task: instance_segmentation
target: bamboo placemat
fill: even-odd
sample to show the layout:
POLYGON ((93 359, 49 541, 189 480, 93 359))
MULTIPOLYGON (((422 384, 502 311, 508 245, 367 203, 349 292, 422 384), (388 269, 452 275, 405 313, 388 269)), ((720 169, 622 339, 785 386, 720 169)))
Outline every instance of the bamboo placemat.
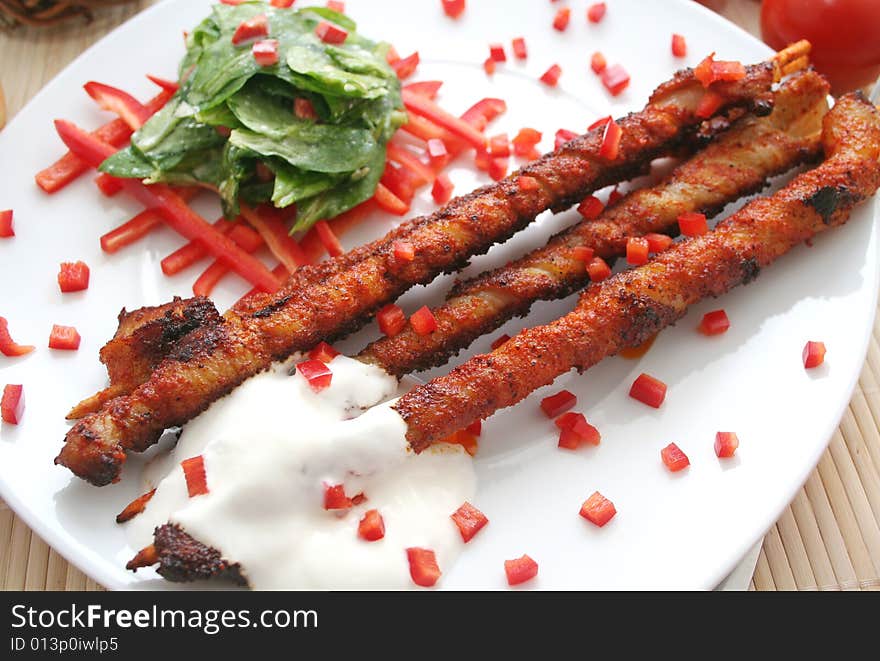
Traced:
MULTIPOLYGON (((876 322, 866 362, 851 401, 816 470, 765 537, 750 589, 759 590, 839 590, 880 589, 880 384, 880 324, 876 322)), ((0 33, 0 82, 6 91, 8 113, 10 117, 73 58, 114 27, 157 0, 141 0, 98 13, 94 22, 86 26, 80 24, 44 30, 21 29, 9 34, 0 33)), ((0 501, 0 588, 8 590, 98 590, 102 588, 52 550, 0 501)), ((757 3, 750 0, 729 1, 722 12, 750 32, 757 34, 757 3)))

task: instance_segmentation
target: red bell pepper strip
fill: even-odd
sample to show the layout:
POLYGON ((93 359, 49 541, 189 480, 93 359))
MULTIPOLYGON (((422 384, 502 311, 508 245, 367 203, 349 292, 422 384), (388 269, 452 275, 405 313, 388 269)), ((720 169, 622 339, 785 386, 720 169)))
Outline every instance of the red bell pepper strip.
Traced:
POLYGON ((301 266, 309 262, 297 243, 290 235, 283 221, 275 211, 264 208, 259 210, 252 209, 242 202, 240 206, 241 214, 257 231, 272 253, 285 267, 289 273, 293 273, 301 266))
POLYGON ((90 272, 89 268, 83 261, 78 261, 74 263, 66 262, 61 263, 58 278, 59 287, 62 293, 68 293, 86 290, 89 286, 90 272))
POLYGON ((90 80, 84 86, 85 90, 98 104, 103 109, 115 113, 134 131, 140 128, 150 117, 153 113, 136 99, 127 93, 117 88, 90 80))
POLYGON ((13 218, 14 214, 13 210, 2 210, 0 213, 0 238, 10 238, 15 236, 13 218))
POLYGON ((0 353, 8 357, 16 357, 25 355, 30 353, 34 350, 35 346, 17 344, 12 338, 8 329, 8 321, 4 318, 0 316, 0 353))
MULTIPOLYGON (((52 165, 39 172, 35 177, 37 185, 47 193, 51 194, 61 189, 88 170, 90 166, 70 151, 52 165)), ((93 131, 93 136, 116 147, 120 147, 129 139, 133 132, 131 128, 121 119, 116 119, 93 131)), ((144 105, 152 115, 163 107, 173 94, 164 90, 144 105)))
MULTIPOLYGON (((165 257, 160 263, 163 273, 167 276, 173 276, 207 257, 209 253, 199 241, 190 241, 165 257)), ((212 224, 221 233, 228 234, 232 228, 233 223, 221 217, 212 224)), ((143 212, 156 214, 159 223, 163 223, 161 215, 156 212, 143 212)))
POLYGON ((727 331, 730 326, 730 321, 723 309, 719 309, 705 314, 702 319, 697 329, 702 333, 709 336, 721 334, 727 331))
POLYGON ((147 73, 147 78, 152 82, 164 90, 173 94, 177 92, 179 88, 179 83, 156 76, 147 73))
MULTIPOLYGON (((221 259, 248 281, 270 293, 276 291, 281 283, 260 261, 243 251, 228 238, 218 232, 200 216, 187 206, 184 200, 167 185, 159 184, 147 186, 137 180, 128 179, 124 180, 125 190, 149 208, 159 208, 168 225, 187 238, 201 240, 214 256, 221 259)), ((67 121, 55 120, 56 129, 67 146, 93 167, 97 167, 114 152, 113 147, 67 121)))
POLYGON ((332 257, 340 256, 345 252, 338 238, 326 220, 320 220, 315 223, 315 227, 318 235, 328 254, 332 257))
POLYGON ((412 113, 408 113, 408 122, 399 129, 426 142, 431 139, 438 139, 442 140, 449 150, 458 140, 455 136, 445 129, 424 118, 412 113))
MULTIPOLYGON (((148 209, 136 215, 126 222, 100 237, 100 244, 104 252, 113 253, 133 243, 147 235, 154 229, 164 224, 164 220, 161 214, 156 210, 148 209)), ((179 191, 180 197, 185 200, 189 200, 197 194, 197 188, 184 188, 179 191)), ((203 248, 199 257, 185 266, 190 265, 206 254, 203 248)), ((163 270, 168 276, 174 273, 165 271, 163 265, 163 270)))
POLYGON ((198 455, 182 461, 181 466, 184 473, 189 498, 209 493, 206 477, 203 455, 198 455))
POLYGON ((387 157, 391 160, 396 162, 410 171, 416 177, 415 186, 422 186, 424 183, 432 183, 436 175, 433 169, 413 154, 391 140, 386 147, 387 157))
MULTIPOLYGON (((251 228, 242 223, 227 223, 228 228, 220 230, 236 243, 240 247, 249 254, 254 252, 264 244, 261 236, 251 228)), ((193 293, 198 296, 209 296, 215 287, 230 270, 226 263, 220 260, 215 260, 200 276, 193 285, 193 293)))
POLYGON ((402 87, 402 89, 410 91, 414 93, 419 94, 431 99, 435 99, 443 83, 442 81, 436 80, 431 80, 429 81, 420 81, 407 84, 402 87))
POLYGON ((395 195, 386 187, 382 183, 378 183, 373 198, 377 204, 383 209, 395 215, 405 215, 409 210, 409 205, 395 195))
POLYGON ((94 180, 96 185, 102 193, 104 195, 108 197, 116 196, 122 189, 122 185, 119 178, 113 176, 106 173, 101 173, 94 180))
POLYGON ((0 417, 5 423, 17 425, 21 421, 25 407, 25 403, 23 387, 21 384, 7 384, 4 388, 2 396, 0 400, 0 417))
POLYGON ((414 93, 403 90, 402 95, 405 106, 411 111, 430 120, 461 138, 477 149, 484 149, 486 145, 486 137, 465 120, 455 117, 441 108, 429 99, 414 93))

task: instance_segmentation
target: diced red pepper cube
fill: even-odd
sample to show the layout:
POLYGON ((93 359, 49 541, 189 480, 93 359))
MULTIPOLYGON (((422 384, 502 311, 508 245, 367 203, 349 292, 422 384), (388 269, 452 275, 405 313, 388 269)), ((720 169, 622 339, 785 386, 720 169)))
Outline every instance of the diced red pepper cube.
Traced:
POLYGON ((601 74, 607 67, 607 60, 602 53, 597 51, 592 54, 591 58, 590 65, 593 72, 597 74, 601 74))
POLYGON ((437 322, 431 310, 427 306, 423 306, 410 316, 410 323, 417 334, 422 335, 427 335, 435 331, 438 327, 437 322))
POLYGON ((509 157, 498 157, 490 159, 488 172, 489 176, 495 181, 500 181, 506 177, 509 166, 509 157))
POLYGON ((503 561, 508 584, 512 586, 518 585, 530 580, 536 576, 538 572, 538 564, 530 557, 525 553, 521 558, 503 561))
POLYGON ((272 66, 278 63, 279 59, 278 50, 278 41, 274 39, 260 40, 252 45, 252 54, 257 64, 263 67, 272 66))
POLYGON ((602 495, 600 492, 596 491, 584 502, 579 512, 581 516, 597 526, 601 527, 608 523, 616 514, 616 509, 613 503, 602 495))
POLYGON ((459 529, 462 538, 465 543, 469 542, 489 521, 487 517, 479 510, 466 501, 451 517, 459 529))
POLYGON ((587 270, 590 278, 592 282, 599 282, 604 280, 611 276, 611 269, 602 257, 595 257, 588 263, 587 270))
POLYGON ((824 361, 826 352, 826 348, 823 342, 808 341, 805 346, 802 353, 803 362, 805 369, 811 369, 820 366, 824 361))
POLYGON ((465 427, 465 431, 476 436, 481 435, 482 422, 481 420, 477 420, 465 427))
POLYGON ((671 48, 673 56, 678 57, 685 57, 687 54, 687 49, 685 37, 679 34, 672 34, 671 48))
POLYGON ((83 261, 78 261, 74 263, 66 262, 61 263, 60 267, 60 271, 57 279, 61 292, 66 293, 80 291, 87 289, 89 285, 90 271, 88 266, 83 261))
POLYGON ((558 129, 555 135, 554 146, 555 149, 558 149, 567 142, 577 137, 578 134, 572 131, 565 129, 558 129))
POLYGON ((666 384, 659 380, 643 372, 633 383, 629 392, 629 396, 653 408, 659 408, 664 401, 667 389, 666 384))
POLYGON ((582 217, 588 220, 592 220, 598 218, 604 210, 604 206, 600 200, 596 196, 590 195, 581 202, 577 209, 582 217))
POLYGON ((395 70, 397 76, 400 80, 404 80, 413 74, 417 68, 420 62, 420 57, 418 52, 415 52, 405 58, 399 60, 391 65, 395 70))
POLYGON ((441 168, 445 164, 449 156, 445 143, 440 138, 430 138, 427 142, 427 150, 429 158, 432 164, 441 168))
POLYGON ((538 190, 540 187, 539 182, 534 177, 528 176, 518 176, 517 179, 518 188, 522 191, 531 191, 538 190))
POLYGON ((411 242, 401 240, 393 242, 393 250, 395 258, 400 261, 407 262, 413 261, 415 257, 415 248, 411 242))
POLYGON ((730 322, 724 310, 720 309, 705 314, 702 319, 698 327, 700 332, 708 336, 721 334, 727 331, 730 326, 730 322))
POLYGON ((708 226, 705 214, 694 212, 685 212, 678 217, 679 228, 682 234, 689 237, 695 237, 708 233, 708 226))
POLYGON ((18 425, 22 418, 25 407, 25 402, 23 386, 19 384, 7 384, 4 388, 2 396, 0 400, 0 416, 5 423, 18 425))
POLYGON ((484 61, 483 66, 484 70, 488 76, 494 75, 496 68, 496 62, 490 57, 484 61))
POLYGON ((0 213, 0 238, 9 238, 15 236, 13 217, 14 213, 13 210, 2 210, 0 213))
POLYGON ((236 29, 232 37, 232 43, 236 45, 255 39, 269 35, 269 24, 266 14, 258 14, 252 18, 242 21, 236 29))
POLYGON ((525 40, 523 37, 517 37, 512 40, 512 49, 515 57, 522 60, 527 58, 527 48, 525 40))
POLYGON ((672 472, 677 472, 685 468, 690 465, 689 458, 675 443, 671 443, 660 451, 661 458, 665 466, 672 472))
POLYGON ((579 448, 581 441, 580 435, 569 427, 565 427, 560 429, 558 441, 558 447, 570 450, 575 450, 579 448))
POLYGON ((270 5, 277 8, 290 8, 294 4, 295 0, 270 0, 270 5))
POLYGON ((605 126, 614 119, 610 116, 603 117, 595 121, 587 127, 587 131, 592 131, 601 127, 605 128, 605 126))
POLYGON ((594 252, 593 248, 586 246, 575 246, 572 250, 572 255, 573 259, 584 262, 585 264, 589 264, 592 260, 594 256, 594 252))
POLYGON ((310 359, 320 361, 324 363, 330 363, 335 357, 340 355, 340 352, 338 351, 331 345, 326 342, 322 341, 311 350, 308 355, 310 359))
POLYGON ((326 7, 338 13, 345 14, 345 3, 340 0, 327 0, 326 7))
POLYGON ((454 19, 461 15, 465 11, 466 5, 465 0, 442 0, 443 9, 446 15, 454 19))
POLYGON ((598 2, 600 3, 595 3, 589 6, 587 10, 587 18, 592 23, 599 23, 604 17, 606 13, 607 7, 605 2, 598 2))
POLYGON ((204 459, 202 455, 197 456, 184 460, 180 463, 183 470, 189 498, 191 498, 209 493, 206 478, 204 459))
POLYGON ((81 338, 76 329, 72 327, 57 325, 53 325, 48 344, 49 348, 60 350, 76 350, 80 347, 81 338))
POLYGON ((403 330, 407 322, 405 314, 399 306, 392 304, 388 304, 377 313, 377 319, 380 331, 385 335, 389 337, 393 337, 403 330))
POLYGON ((627 239, 626 252, 626 258, 628 263, 632 265, 642 265, 648 263, 649 257, 649 242, 643 237, 631 237, 627 239))
POLYGON ((348 34, 347 30, 328 21, 322 21, 315 27, 315 34, 324 42, 330 44, 341 44, 346 41, 348 34))
POLYGON ((577 402, 576 396, 568 390, 563 390, 558 393, 542 399, 540 406, 542 410, 548 418, 556 418, 565 412, 574 407, 577 402))
POLYGON ((714 447, 715 452, 717 457, 722 458, 728 458, 733 457, 739 444, 737 434, 733 432, 717 432, 714 447))
POLYGON ((555 14, 553 22, 553 27, 558 31, 565 31, 568 26, 570 19, 571 9, 567 7, 562 7, 555 14))
POLYGON ((558 64, 554 64, 540 77, 540 81, 549 86, 553 87, 557 85, 562 72, 561 68, 558 64))
POLYGON ((601 74, 601 81, 609 93, 613 96, 618 96, 630 84, 630 76, 621 64, 615 64, 603 70, 601 74))
POLYGON ((503 133, 490 137, 488 150, 491 156, 496 157, 506 157, 511 155, 510 143, 506 133, 503 133))
POLYGON ((542 133, 532 128, 522 128, 512 140, 514 154, 518 156, 526 156, 539 144, 542 138, 542 133))
POLYGON ((380 513, 375 509, 371 509, 366 512, 360 521, 358 527, 358 536, 366 541, 376 541, 383 538, 385 534, 384 520, 380 513))
POLYGON ((353 506, 352 499, 346 496, 344 489, 344 485, 340 484, 336 485, 329 485, 324 483, 324 510, 340 510, 349 509, 353 506))
POLYGON ((648 242, 650 251, 654 253, 661 252, 669 248, 673 242, 672 238, 663 234, 650 233, 644 237, 648 242))
POLYGON ((503 334, 497 338, 492 342, 490 346, 493 351, 504 345, 508 341, 512 338, 508 334, 503 334))
POLYGON ((462 446, 467 453, 471 456, 475 456, 478 450, 478 440, 476 435, 471 433, 465 429, 455 432, 443 441, 447 443, 462 446))
POLYGON ((507 62, 506 54, 503 45, 499 43, 494 43, 489 46, 490 55, 490 59, 496 62, 507 62))
POLYGON ((734 81, 739 80, 745 77, 746 73, 745 67, 739 62, 733 61, 714 61, 714 52, 701 61, 694 69, 695 78, 701 82, 704 87, 708 87, 713 83, 719 81, 734 81))
POLYGON ((304 119, 315 120, 319 118, 313 104, 310 100, 302 97, 298 97, 294 99, 294 115, 300 119, 304 119))
POLYGON ((409 209, 409 205, 403 200, 398 197, 380 182, 376 187, 374 194, 374 199, 380 208, 393 214, 398 215, 404 215, 409 209))
POLYGON ((432 189, 432 197, 437 204, 445 204, 452 196, 454 186, 447 174, 439 174, 435 180, 432 189))
POLYGON ((315 359, 309 359, 296 365, 297 372, 301 374, 306 380, 313 391, 318 392, 330 386, 332 379, 332 372, 325 362, 315 359))
POLYGON ((725 99, 719 94, 711 90, 706 90, 700 100, 695 110, 696 117, 703 119, 707 119, 715 115, 724 103, 725 99))
POLYGON ((410 574, 414 583, 422 587, 430 587, 434 586, 441 576, 441 572, 437 563, 435 554, 433 550, 414 547, 406 549, 410 570, 410 574))
POLYGON ((613 160, 617 158, 619 153, 619 148, 622 137, 622 128, 614 121, 609 121, 605 126, 603 137, 599 152, 599 156, 609 160, 613 160))

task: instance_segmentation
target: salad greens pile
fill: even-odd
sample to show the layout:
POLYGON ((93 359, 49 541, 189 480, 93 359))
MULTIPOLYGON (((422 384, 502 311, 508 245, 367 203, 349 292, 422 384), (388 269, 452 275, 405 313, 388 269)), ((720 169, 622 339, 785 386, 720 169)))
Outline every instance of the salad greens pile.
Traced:
POLYGON ((371 41, 356 33, 356 24, 346 16, 326 8, 279 9, 260 2, 247 2, 234 6, 219 4, 187 37, 187 52, 179 68, 181 87, 168 104, 133 134, 131 145, 106 160, 99 169, 111 175, 180 185, 205 184, 219 191, 226 217, 236 217, 240 199, 251 205, 270 201, 278 208, 296 204, 298 214, 291 232, 306 229, 318 220, 335 216, 371 197, 384 170, 386 142, 405 121, 398 79, 385 58, 389 45, 371 41), (261 68, 252 55, 251 43, 233 44, 232 36, 239 24, 260 14, 266 14, 270 27, 269 37, 278 41, 279 63, 261 68), (343 44, 326 44, 315 33, 315 27, 324 19, 349 31, 343 44), (308 99, 318 120, 296 117, 294 99, 308 99))

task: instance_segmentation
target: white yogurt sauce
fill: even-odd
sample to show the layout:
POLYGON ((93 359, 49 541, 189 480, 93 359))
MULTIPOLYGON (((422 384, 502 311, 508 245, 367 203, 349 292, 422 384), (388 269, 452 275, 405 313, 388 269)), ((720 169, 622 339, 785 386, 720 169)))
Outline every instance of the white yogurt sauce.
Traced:
POLYGON ((177 523, 197 539, 221 551, 226 560, 239 563, 252 589, 406 588, 413 587, 405 548, 416 546, 434 550, 442 573, 451 567, 464 544, 450 515, 466 500, 473 500, 475 477, 471 458, 460 446, 438 445, 417 455, 408 448, 405 423, 386 400, 397 392, 398 380, 376 367, 339 355, 328 364, 333 374, 331 386, 315 394, 300 374, 288 375, 291 361, 250 379, 186 425, 175 449, 147 469, 147 488, 157 488, 145 511, 126 525, 130 543, 135 549, 151 544, 154 527, 169 522, 177 523), (203 454, 209 493, 189 499, 180 461, 203 454), (342 512, 323 509, 324 485, 344 484, 346 496, 364 493, 367 501, 342 512), (358 523, 368 509, 377 509, 384 519, 386 537, 373 543, 358 538, 358 523))

